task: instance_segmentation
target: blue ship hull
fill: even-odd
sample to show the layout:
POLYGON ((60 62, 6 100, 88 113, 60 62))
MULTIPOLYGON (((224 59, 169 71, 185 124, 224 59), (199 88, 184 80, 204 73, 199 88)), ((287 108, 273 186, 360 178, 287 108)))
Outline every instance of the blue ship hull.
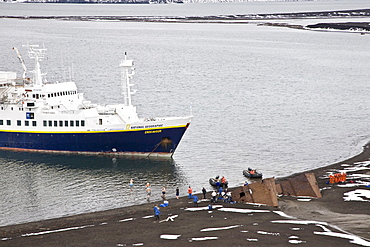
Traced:
POLYGON ((167 128, 147 130, 96 132, 75 132, 71 133, 51 132, 16 132, 0 131, 0 149, 13 149, 29 151, 62 152, 85 153, 122 154, 137 154, 142 153, 149 154, 167 154, 172 156, 188 126, 173 128, 167 128))

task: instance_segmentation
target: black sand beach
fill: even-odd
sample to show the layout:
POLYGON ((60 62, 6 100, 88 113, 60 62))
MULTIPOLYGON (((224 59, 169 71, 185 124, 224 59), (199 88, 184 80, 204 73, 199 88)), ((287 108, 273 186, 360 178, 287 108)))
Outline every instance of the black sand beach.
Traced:
POLYGON ((344 193, 358 189, 369 191, 370 173, 370 151, 367 146, 361 154, 342 162, 311 171, 315 174, 322 194, 322 198, 307 200, 294 197, 280 197, 279 202, 279 207, 274 207, 259 205, 218 203, 213 205, 213 210, 208 210, 209 200, 201 201, 198 207, 194 207, 192 201, 186 197, 169 200, 169 207, 161 208, 160 223, 153 218, 153 206, 163 202, 153 202, 146 204, 93 213, 79 215, 18 225, 0 227, 1 246, 250 246, 286 246, 292 244, 303 244, 307 246, 370 246, 370 221, 369 198, 362 198, 366 201, 344 201, 343 197, 344 193), (348 176, 347 184, 329 185, 327 176, 329 172, 336 172, 346 169, 348 176), (353 185, 355 187, 340 187, 353 185))

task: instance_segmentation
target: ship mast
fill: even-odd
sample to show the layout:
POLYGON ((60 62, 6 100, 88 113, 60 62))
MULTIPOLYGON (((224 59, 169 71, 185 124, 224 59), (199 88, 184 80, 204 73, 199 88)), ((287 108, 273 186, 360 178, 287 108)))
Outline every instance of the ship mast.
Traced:
POLYGON ((131 95, 135 93, 137 91, 131 91, 131 86, 135 85, 130 83, 130 79, 132 79, 134 74, 135 74, 134 69, 134 64, 133 60, 128 60, 127 57, 127 53, 125 52, 124 58, 121 62, 119 66, 122 67, 122 92, 124 99, 124 104, 127 106, 132 106, 131 97, 131 95))
POLYGON ((42 76, 45 75, 41 73, 41 69, 40 64, 39 62, 43 59, 46 53, 47 48, 39 48, 39 45, 27 45, 28 47, 28 52, 29 58, 34 59, 35 61, 35 67, 33 72, 32 70, 33 76, 33 81, 35 85, 42 85, 42 76))

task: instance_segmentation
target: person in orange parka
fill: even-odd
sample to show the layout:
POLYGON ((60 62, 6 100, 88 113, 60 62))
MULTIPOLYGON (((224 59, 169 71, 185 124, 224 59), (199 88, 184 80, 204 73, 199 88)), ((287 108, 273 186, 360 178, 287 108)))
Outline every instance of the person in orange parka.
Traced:
POLYGON ((191 187, 192 186, 189 186, 188 191, 188 196, 189 194, 188 198, 191 199, 192 199, 192 195, 193 191, 191 187))

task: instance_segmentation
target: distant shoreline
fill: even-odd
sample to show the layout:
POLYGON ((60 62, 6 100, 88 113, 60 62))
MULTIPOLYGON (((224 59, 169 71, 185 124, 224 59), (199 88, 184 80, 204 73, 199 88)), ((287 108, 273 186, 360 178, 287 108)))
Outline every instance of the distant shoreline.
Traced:
POLYGON ((370 22, 340 22, 349 18, 359 18, 370 17, 370 9, 358 9, 356 10, 333 11, 311 12, 285 13, 263 14, 228 15, 202 16, 118 16, 45 16, 22 16, 6 15, 0 16, 0 18, 7 19, 43 19, 52 20, 75 21, 115 21, 138 22, 152 22, 175 23, 206 23, 229 24, 256 24, 256 21, 262 21, 257 25, 275 26, 299 29, 318 30, 336 30, 347 31, 370 32, 370 22), (326 19, 330 20, 334 19, 338 19, 338 22, 332 23, 319 23, 305 26, 286 23, 274 23, 273 20, 288 20, 291 19, 326 19))

